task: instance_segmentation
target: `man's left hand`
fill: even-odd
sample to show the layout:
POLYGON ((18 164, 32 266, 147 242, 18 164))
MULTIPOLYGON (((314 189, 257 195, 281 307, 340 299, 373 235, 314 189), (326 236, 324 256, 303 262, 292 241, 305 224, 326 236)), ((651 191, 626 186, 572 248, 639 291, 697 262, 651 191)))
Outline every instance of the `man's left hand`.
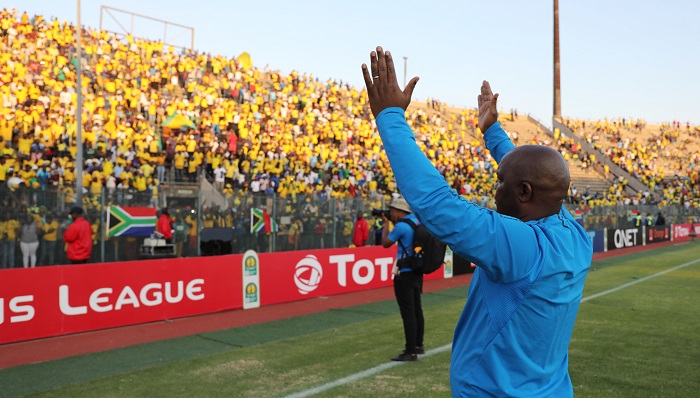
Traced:
POLYGON ((411 79, 403 91, 399 87, 392 57, 389 51, 384 52, 381 46, 378 46, 375 51, 370 52, 370 70, 366 64, 361 65, 371 108, 373 114, 376 118, 381 111, 387 108, 394 107, 399 107, 406 110, 411 101, 411 96, 419 78, 415 77, 411 79))

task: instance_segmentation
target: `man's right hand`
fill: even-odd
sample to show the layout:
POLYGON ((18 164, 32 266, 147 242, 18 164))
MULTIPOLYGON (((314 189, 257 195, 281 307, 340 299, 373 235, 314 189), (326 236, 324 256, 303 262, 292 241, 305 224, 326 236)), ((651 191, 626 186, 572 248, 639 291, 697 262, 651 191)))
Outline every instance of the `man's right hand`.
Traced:
POLYGON ((400 89, 396 75, 395 67, 390 52, 385 53, 381 46, 378 46, 375 51, 370 52, 370 68, 365 64, 362 65, 362 70, 368 94, 371 110, 375 118, 377 117, 382 110, 392 107, 400 107, 405 111, 410 103, 412 94, 419 78, 417 77, 412 78, 403 90, 400 89))
POLYGON ((482 133, 482 134, 496 122, 498 121, 497 101, 499 94, 493 94, 488 81, 483 81, 481 88, 481 93, 478 97, 478 104, 479 112, 478 117, 479 127, 482 133))

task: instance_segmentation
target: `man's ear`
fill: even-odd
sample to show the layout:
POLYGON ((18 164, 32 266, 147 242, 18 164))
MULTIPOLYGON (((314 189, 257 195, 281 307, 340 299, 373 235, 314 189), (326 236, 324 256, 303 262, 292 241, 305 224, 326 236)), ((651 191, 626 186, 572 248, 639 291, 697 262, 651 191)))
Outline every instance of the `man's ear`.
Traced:
POLYGON ((519 184, 517 195, 518 195, 518 200, 523 203, 528 202, 532 200, 533 190, 532 186, 529 182, 525 181, 524 181, 519 184))

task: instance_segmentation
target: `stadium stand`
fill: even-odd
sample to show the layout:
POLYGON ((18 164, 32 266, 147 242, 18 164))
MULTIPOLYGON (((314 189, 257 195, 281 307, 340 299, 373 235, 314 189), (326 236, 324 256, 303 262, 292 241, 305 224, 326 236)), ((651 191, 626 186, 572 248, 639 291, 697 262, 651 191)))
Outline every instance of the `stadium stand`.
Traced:
MULTIPOLYGON (((83 58, 76 59, 75 25, 12 9, 0 11, 0 93, 3 103, 0 119, 0 203, 8 211, 1 222, 3 243, 13 241, 18 215, 32 213, 43 229, 48 213, 63 221, 61 212, 74 204, 76 167, 83 167, 84 206, 92 216, 96 242, 101 240, 98 210, 108 205, 169 206, 177 186, 205 193, 204 206, 181 202, 173 217, 180 216, 189 225, 185 255, 192 255, 199 228, 234 227, 241 233, 233 237, 233 250, 300 247, 283 239, 288 230, 301 229, 302 248, 348 245, 354 212, 381 207, 397 189, 371 115, 365 91, 338 80, 325 80, 296 70, 286 74, 268 68, 258 69, 245 57, 231 58, 169 47, 160 42, 128 36, 121 38, 107 32, 86 28, 82 40, 83 58), (271 245, 265 235, 250 234, 250 209, 263 208, 281 220, 280 243, 271 245), (84 165, 76 165, 76 64, 82 63, 84 165), (201 188, 200 175, 212 182, 201 188)), ((567 120, 567 124, 584 139, 594 144, 599 153, 584 152, 576 143, 513 111, 500 115, 506 129, 517 144, 532 143, 556 146, 568 160, 573 179, 570 203, 591 206, 640 202, 640 198, 625 194, 626 181, 614 177, 597 159, 605 155, 663 195, 662 205, 698 206, 698 127, 669 124, 657 129, 631 120, 589 123, 567 120)), ((415 101, 407 111, 407 120, 416 133, 417 142, 451 186, 466 198, 485 207, 491 206, 496 164, 484 146, 474 109, 454 109, 433 98, 423 102, 415 101)), ((120 251, 115 242, 112 255, 120 251)))

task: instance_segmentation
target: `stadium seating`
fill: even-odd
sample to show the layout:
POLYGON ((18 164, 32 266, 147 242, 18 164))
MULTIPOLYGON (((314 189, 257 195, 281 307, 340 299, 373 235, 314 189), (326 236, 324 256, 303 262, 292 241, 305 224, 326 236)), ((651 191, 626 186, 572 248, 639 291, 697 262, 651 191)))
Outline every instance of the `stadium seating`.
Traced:
MULTIPOLYGON (((323 228, 324 219, 322 207, 330 197, 339 202, 335 208, 340 236, 350 235, 344 226, 355 210, 381 206, 397 188, 373 120, 364 88, 294 70, 287 74, 267 67, 263 70, 233 58, 173 48, 158 42, 86 28, 82 37, 83 59, 76 59, 74 24, 7 9, 0 11, 0 93, 3 103, 0 115, 0 203, 8 209, 64 208, 72 204, 78 167, 83 167, 84 207, 88 210, 99 208, 104 189, 106 205, 127 202, 159 207, 163 202, 164 188, 178 184, 193 184, 204 174, 219 193, 215 204, 201 214, 204 227, 233 227, 252 206, 266 207, 265 198, 274 195, 285 205, 278 215, 303 214, 307 229, 323 228), (77 116, 76 67, 79 61, 83 67, 83 165, 76 165, 77 116), (239 212, 234 217, 222 211, 226 206, 239 212), (50 202, 42 193, 58 192, 50 202)), ((663 205, 698 206, 699 127, 674 122, 654 127, 634 118, 591 122, 567 119, 565 124, 600 151, 589 154, 555 131, 548 133, 534 121, 513 112, 501 114, 501 122, 517 144, 534 143, 556 147, 567 158, 573 179, 570 202, 585 202, 590 205, 609 205, 641 200, 624 194, 625 180, 615 179, 596 159, 606 156, 645 183, 652 192, 659 190, 663 205)), ((455 191, 477 204, 491 207, 496 164, 483 144, 475 109, 456 109, 434 98, 423 102, 415 100, 407 111, 407 117, 419 145, 455 191)))

